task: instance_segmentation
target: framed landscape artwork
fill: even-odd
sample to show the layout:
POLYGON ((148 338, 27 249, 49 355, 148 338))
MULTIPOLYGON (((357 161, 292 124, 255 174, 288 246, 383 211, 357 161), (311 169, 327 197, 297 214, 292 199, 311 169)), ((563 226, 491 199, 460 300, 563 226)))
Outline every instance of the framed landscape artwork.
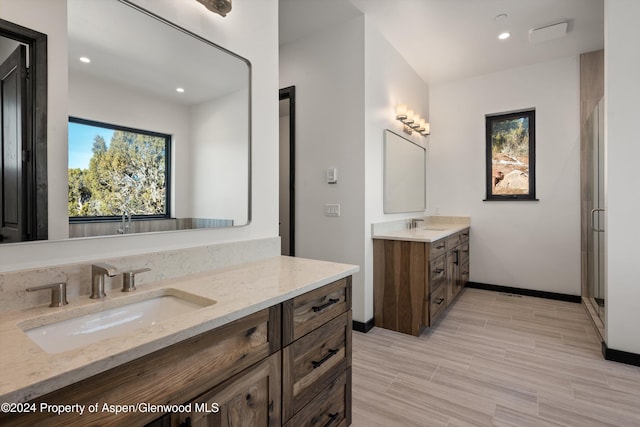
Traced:
POLYGON ((486 201, 505 200, 536 200, 535 185, 535 109, 492 115, 486 115, 486 201))

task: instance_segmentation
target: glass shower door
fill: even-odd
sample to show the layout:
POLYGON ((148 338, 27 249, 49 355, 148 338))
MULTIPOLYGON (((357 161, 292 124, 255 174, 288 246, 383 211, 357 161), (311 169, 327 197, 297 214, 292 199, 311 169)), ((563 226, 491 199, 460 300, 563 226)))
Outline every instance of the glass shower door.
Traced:
POLYGON ((602 98, 587 121, 591 135, 590 140, 592 144, 589 155, 591 176, 589 177, 592 190, 592 203, 590 213, 590 228, 588 246, 588 299, 595 311, 604 323, 605 317, 605 281, 604 260, 605 248, 604 244, 605 236, 604 183, 604 111, 603 100, 602 98))

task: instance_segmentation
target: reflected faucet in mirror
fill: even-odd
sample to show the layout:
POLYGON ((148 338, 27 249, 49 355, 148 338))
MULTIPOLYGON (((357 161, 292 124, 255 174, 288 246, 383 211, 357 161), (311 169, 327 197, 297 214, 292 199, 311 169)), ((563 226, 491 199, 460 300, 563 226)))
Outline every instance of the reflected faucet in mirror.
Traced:
POLYGON ((120 234, 127 234, 130 232, 131 226, 131 215, 127 212, 126 212, 122 214, 122 227, 117 230, 119 235, 120 234))

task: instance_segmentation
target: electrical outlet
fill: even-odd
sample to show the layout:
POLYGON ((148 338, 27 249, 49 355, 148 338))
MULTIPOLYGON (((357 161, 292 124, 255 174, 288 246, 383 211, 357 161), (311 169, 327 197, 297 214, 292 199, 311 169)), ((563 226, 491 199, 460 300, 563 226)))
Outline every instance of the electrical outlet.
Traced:
POLYGON ((324 208, 325 216, 330 217, 340 217, 340 204, 325 204, 325 210, 324 208))

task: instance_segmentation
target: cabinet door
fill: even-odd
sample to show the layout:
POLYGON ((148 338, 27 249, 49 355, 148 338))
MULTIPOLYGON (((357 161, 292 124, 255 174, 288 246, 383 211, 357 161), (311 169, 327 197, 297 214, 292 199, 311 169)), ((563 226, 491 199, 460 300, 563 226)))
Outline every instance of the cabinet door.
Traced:
POLYGON ((281 390, 280 386, 281 376, 281 352, 279 352, 239 374, 185 405, 190 412, 175 414, 172 427, 272 427, 281 425, 281 390))
POLYGON ((446 256, 447 262, 447 273, 446 288, 445 297, 447 306, 452 302, 455 295, 456 281, 457 273, 456 252, 456 248, 447 252, 446 256))

